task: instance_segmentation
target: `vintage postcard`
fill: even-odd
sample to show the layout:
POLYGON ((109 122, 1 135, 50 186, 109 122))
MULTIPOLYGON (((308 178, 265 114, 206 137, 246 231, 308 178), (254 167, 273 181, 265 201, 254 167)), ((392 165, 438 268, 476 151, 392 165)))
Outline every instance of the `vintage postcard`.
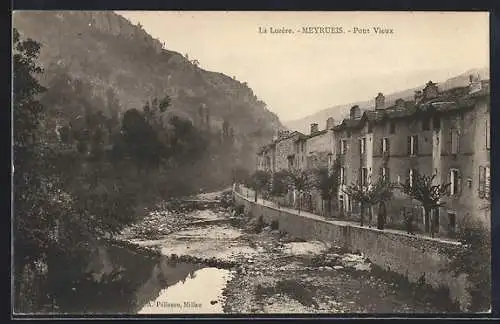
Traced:
POLYGON ((489 12, 397 12, 79 11, 17 11, 13 13, 13 135, 12 298, 14 315, 93 315, 258 314, 380 314, 401 316, 491 312, 491 154, 489 12))

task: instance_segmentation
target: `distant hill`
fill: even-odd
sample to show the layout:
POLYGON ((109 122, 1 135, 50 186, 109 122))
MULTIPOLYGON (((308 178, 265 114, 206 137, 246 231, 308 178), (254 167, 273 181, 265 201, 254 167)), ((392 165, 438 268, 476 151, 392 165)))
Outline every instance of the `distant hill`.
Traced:
MULTIPOLYGON (((306 117, 284 123, 286 127, 292 130, 296 130, 307 133, 309 132, 311 123, 318 123, 322 130, 326 125, 326 121, 329 117, 333 117, 337 122, 348 117, 350 108, 355 105, 359 105, 362 110, 365 110, 374 107, 375 103, 374 99, 372 100, 355 102, 333 106, 333 107, 322 110, 306 117)), ((482 79, 489 79, 489 68, 481 68, 471 69, 455 77, 449 79, 443 82, 438 83, 439 88, 442 90, 447 90, 456 87, 465 86, 469 83, 469 76, 472 74, 479 74, 482 79)), ((406 100, 412 99, 415 91, 424 89, 424 84, 421 86, 396 92, 397 93, 385 94, 384 93, 386 105, 391 105, 399 98, 406 100)))
POLYGON ((248 164, 254 167, 255 152, 259 146, 269 141, 276 129, 282 126, 277 116, 268 110, 265 103, 259 99, 246 84, 221 73, 207 71, 199 67, 199 63, 191 60, 176 52, 168 50, 168 46, 153 38, 139 25, 134 25, 123 17, 111 11, 92 12, 78 11, 27 11, 13 13, 13 27, 18 29, 22 36, 31 38, 42 43, 40 62, 46 71, 41 83, 48 84, 61 70, 73 77, 91 83, 96 95, 105 99, 110 88, 115 94, 123 111, 132 108, 141 108, 146 100, 167 94, 172 98, 171 113, 196 122, 200 106, 205 105, 209 110, 211 126, 216 130, 222 128, 223 120, 227 120, 248 157, 248 164))

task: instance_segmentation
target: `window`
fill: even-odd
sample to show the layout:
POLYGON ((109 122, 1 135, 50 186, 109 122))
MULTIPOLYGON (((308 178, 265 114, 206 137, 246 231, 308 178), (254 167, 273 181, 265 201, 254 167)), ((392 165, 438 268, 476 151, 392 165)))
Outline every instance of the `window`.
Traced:
POLYGON ((366 138, 362 138, 359 140, 360 146, 360 154, 365 154, 366 150, 366 138))
POLYGON ((441 122, 439 117, 437 116, 436 115, 433 119, 433 129, 435 130, 439 130, 441 127, 441 122))
POLYGON ((459 134, 457 130, 452 130, 449 132, 451 132, 450 136, 451 136, 450 142, 451 146, 451 154, 458 154, 459 150, 459 134))
POLYGON ((451 169, 450 172, 450 184, 451 182, 450 189, 450 194, 451 196, 455 196, 459 194, 460 192, 460 184, 459 171, 456 169, 451 169))
POLYGON ((413 187, 414 177, 414 169, 409 169, 409 183, 410 187, 413 187))
POLYGON ((488 166, 481 166, 479 169, 479 197, 482 198, 488 199, 490 196, 490 167, 488 166))
POLYGON ((368 169, 366 168, 362 168, 361 171, 361 185, 363 186, 367 186, 368 182, 368 169))
POLYGON ((453 212, 448 212, 448 227, 449 233, 455 233, 456 229, 456 214, 453 212))
POLYGON ((344 210, 344 197, 345 196, 341 195, 339 197, 339 209, 342 213, 344 210))
POLYGON ((347 142, 344 138, 343 140, 341 140, 340 144, 340 148, 341 154, 346 154, 347 148, 347 142))
POLYGON ((396 125, 394 121, 391 121, 389 125, 389 133, 394 134, 396 131, 396 125))
POLYGON ((382 140, 382 153, 389 153, 389 138, 385 137, 382 140))
POLYGON ((388 181, 390 180, 389 175, 389 169, 386 167, 382 167, 381 170, 381 175, 383 180, 388 181))
POLYGON ((329 168, 332 167, 333 163, 333 158, 332 154, 328 154, 328 166, 329 168))
POLYGON ((430 128, 430 118, 429 116, 425 116, 422 120, 422 130, 425 131, 429 130, 430 128))
POLYGON ((440 213, 439 208, 434 208, 432 211, 433 215, 433 219, 432 220, 434 225, 433 228, 434 232, 437 233, 439 232, 440 222, 440 213))
POLYGON ((418 154, 418 135, 411 135, 413 136, 408 136, 407 140, 408 142, 408 155, 413 156, 418 154))
POLYGON ((288 159, 288 168, 291 169, 294 167, 294 158, 293 156, 289 156, 288 159))
POLYGON ((467 186, 470 190, 472 187, 472 180, 473 179, 469 178, 467 180, 467 186))
POLYGON ((345 169, 346 168, 342 167, 340 169, 340 182, 343 186, 344 185, 346 184, 345 173, 345 169))
POLYGON ((487 119, 485 126, 485 130, 486 144, 486 148, 489 149, 490 149, 490 124, 488 120, 487 119))

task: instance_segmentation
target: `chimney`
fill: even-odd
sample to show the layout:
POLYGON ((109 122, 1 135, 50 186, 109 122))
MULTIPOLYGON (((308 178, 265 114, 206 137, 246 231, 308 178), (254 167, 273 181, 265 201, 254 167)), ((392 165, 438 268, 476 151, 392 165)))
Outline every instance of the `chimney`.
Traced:
POLYGON ((482 87, 482 85, 479 74, 477 75, 476 76, 471 74, 469 77, 469 82, 470 80, 469 87, 469 94, 472 94, 480 91, 482 87))
POLYGON ((316 123, 311 123, 310 129, 310 133, 313 134, 319 131, 318 124, 316 123))
POLYGON ((329 130, 327 129, 332 129, 335 125, 335 119, 334 121, 333 117, 329 117, 326 122, 326 129, 329 130))
POLYGON ((404 108, 405 106, 405 101, 403 99, 399 98, 395 101, 395 104, 396 108, 404 108))
POLYGON ((433 81, 429 81, 423 90, 423 99, 432 99, 437 97, 439 92, 438 89, 437 84, 432 82, 433 81))
POLYGON ((414 98, 415 103, 417 103, 417 104, 423 99, 423 95, 422 91, 418 90, 419 91, 415 91, 414 98))
POLYGON ((354 105, 350 110, 350 119, 359 119, 361 116, 361 111, 358 105, 354 105))
POLYGON ((385 109, 385 97, 380 91, 375 99, 375 109, 385 109))

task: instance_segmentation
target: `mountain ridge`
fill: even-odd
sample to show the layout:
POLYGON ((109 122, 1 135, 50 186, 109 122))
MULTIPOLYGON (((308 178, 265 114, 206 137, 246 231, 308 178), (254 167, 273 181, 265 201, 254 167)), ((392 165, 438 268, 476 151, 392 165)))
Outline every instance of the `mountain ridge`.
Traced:
POLYGON ((168 95, 171 99, 169 112, 196 123, 201 105, 209 109, 211 128, 220 132, 224 121, 228 121, 235 132, 235 136, 250 146, 249 157, 263 144, 271 139, 276 130, 283 127, 277 115, 270 111, 265 103, 246 84, 219 72, 205 70, 179 53, 166 49, 167 45, 154 38, 145 31, 140 24, 134 25, 127 19, 120 15, 111 11, 19 11, 13 13, 13 27, 18 29, 22 36, 30 38, 42 44, 39 60, 45 72, 41 81, 46 85, 62 70, 73 78, 85 80, 93 85, 95 95, 105 98, 107 91, 113 90, 119 102, 121 113, 132 108, 141 109, 145 102, 153 98, 168 95))

